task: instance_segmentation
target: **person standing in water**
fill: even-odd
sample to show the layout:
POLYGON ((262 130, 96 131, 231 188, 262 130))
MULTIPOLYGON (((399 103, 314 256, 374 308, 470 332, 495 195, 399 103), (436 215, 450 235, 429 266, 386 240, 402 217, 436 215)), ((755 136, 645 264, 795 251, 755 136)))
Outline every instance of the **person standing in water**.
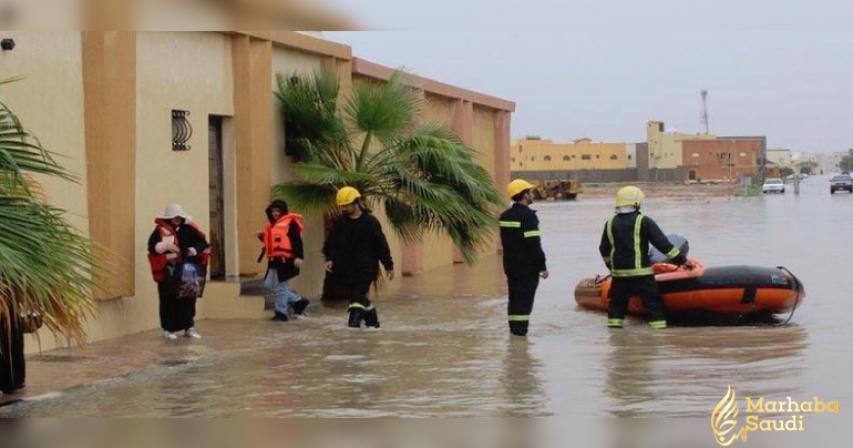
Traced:
POLYGON ((388 243, 377 218, 370 213, 363 203, 359 191, 352 187, 346 186, 337 190, 336 201, 341 213, 332 223, 332 228, 324 244, 322 251, 326 260, 324 265, 327 275, 332 274, 349 301, 348 311, 349 315, 348 326, 358 328, 363 320, 367 327, 378 328, 380 325, 376 309, 368 297, 370 285, 379 278, 379 267, 380 261, 385 269, 389 281, 394 279, 394 266, 388 243))
POLYGON ((298 275, 304 259, 303 242, 301 237, 303 230, 302 218, 300 214, 290 212, 287 204, 284 200, 276 199, 267 208, 265 212, 269 221, 262 232, 258 234, 258 238, 264 243, 264 254, 268 259, 268 267, 265 278, 265 283, 273 293, 275 313, 272 321, 288 321, 288 304, 293 310, 295 315, 302 316, 310 301, 298 295, 290 289, 288 281, 298 275))
POLYGON ((527 336, 529 321, 539 280, 548 278, 545 254, 541 246, 541 233, 536 212, 529 207, 534 202, 532 190, 535 186, 522 179, 515 179, 507 187, 507 194, 513 201, 512 206, 501 214, 499 219, 500 231, 503 253, 503 266, 507 280, 509 296, 508 307, 508 321, 510 332, 517 336, 527 336))

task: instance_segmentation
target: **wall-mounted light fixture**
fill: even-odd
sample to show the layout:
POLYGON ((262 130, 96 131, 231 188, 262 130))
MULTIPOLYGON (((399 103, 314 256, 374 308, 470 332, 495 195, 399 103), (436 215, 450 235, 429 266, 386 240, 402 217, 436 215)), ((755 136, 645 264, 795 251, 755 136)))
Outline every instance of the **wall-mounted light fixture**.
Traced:
POLYGON ((14 39, 10 38, 5 38, 1 40, 0 41, 0 47, 4 51, 9 51, 13 50, 15 46, 15 42, 14 39))
POLYGON ((180 110, 172 110, 172 149, 175 151, 183 151, 191 149, 191 147, 188 142, 192 135, 192 126, 187 118, 190 114, 190 111, 180 110))

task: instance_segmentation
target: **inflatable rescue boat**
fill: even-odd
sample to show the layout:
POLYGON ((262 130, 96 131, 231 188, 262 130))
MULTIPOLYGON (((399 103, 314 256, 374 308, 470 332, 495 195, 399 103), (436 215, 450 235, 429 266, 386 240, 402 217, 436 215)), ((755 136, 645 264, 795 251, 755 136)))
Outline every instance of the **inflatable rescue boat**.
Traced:
MULTIPOLYGON (((668 263, 657 263, 653 265, 662 296, 664 308, 668 315, 681 312, 700 311, 722 314, 746 315, 759 313, 772 314, 791 312, 802 303, 805 296, 803 285, 796 276, 782 266, 774 268, 751 266, 704 267, 699 261, 691 259, 689 265, 679 267, 668 263)), ((608 297, 612 279, 608 276, 582 279, 574 290, 577 304, 586 309, 606 311, 608 307, 608 297)), ((629 302, 629 313, 640 315, 644 314, 644 308, 639 298, 633 296, 629 302)))

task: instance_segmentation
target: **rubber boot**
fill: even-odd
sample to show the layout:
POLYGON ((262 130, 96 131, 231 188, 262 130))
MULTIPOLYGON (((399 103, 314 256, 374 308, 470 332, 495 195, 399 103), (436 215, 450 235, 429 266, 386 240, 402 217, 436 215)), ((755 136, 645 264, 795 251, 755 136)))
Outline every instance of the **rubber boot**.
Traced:
POLYGON ((360 328, 361 324, 361 321, 363 317, 363 310, 360 308, 356 308, 354 307, 349 309, 349 317, 348 326, 352 328, 360 328))
POLYGON ((380 325, 377 312, 375 308, 371 308, 370 310, 366 311, 364 315, 365 323, 366 327, 380 328, 380 325))
POLYGON ((295 314, 300 315, 304 313, 304 311, 310 303, 311 302, 307 299, 303 298, 302 299, 296 302, 295 302, 291 305, 295 314))
POLYGON ((528 321, 510 321, 509 324, 510 331, 513 335, 518 336, 526 336, 528 332, 528 321))

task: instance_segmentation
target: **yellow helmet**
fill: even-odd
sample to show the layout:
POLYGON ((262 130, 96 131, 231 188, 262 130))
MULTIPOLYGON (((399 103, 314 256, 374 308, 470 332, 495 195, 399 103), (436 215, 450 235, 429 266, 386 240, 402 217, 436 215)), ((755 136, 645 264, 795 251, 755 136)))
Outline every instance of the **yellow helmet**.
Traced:
POLYGON ((535 187, 532 184, 522 179, 516 179, 509 183, 506 190, 509 197, 511 198, 524 191, 535 187))
POLYGON ((625 186, 618 191, 615 198, 615 207, 632 206, 639 207, 643 202, 645 195, 637 186, 625 186))
POLYGON ((361 195, 358 190, 350 186, 346 186, 341 188, 337 191, 336 198, 336 204, 339 206, 343 206, 351 204, 357 199, 361 197, 361 195))

